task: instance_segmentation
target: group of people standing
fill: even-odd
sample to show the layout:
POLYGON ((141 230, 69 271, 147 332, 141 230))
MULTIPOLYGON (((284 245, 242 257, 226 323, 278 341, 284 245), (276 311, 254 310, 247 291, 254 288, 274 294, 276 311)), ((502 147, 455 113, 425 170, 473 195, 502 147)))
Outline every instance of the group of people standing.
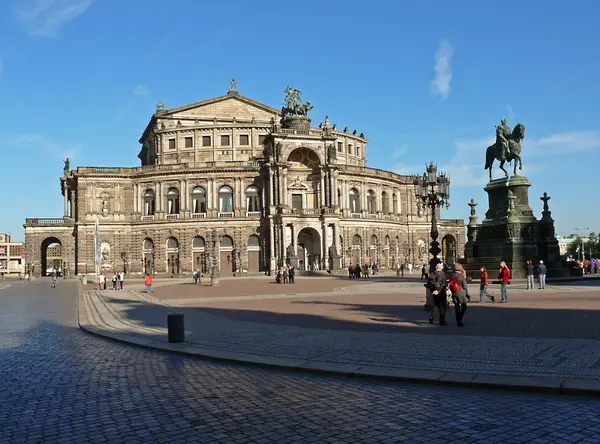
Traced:
MULTIPOLYGON (((124 283, 124 278, 125 274, 122 272, 117 272, 115 271, 111 279, 112 281, 112 290, 122 290, 124 283)), ((107 278, 102 272, 98 277, 98 290, 107 290, 107 278)))
MULTIPOLYGON (((446 320, 446 312, 451 302, 455 305, 455 314, 458 328, 465 326, 463 321, 467 308, 467 302, 471 300, 468 288, 468 284, 465 271, 461 264, 455 264, 452 271, 449 279, 447 279, 443 263, 438 263, 434 272, 430 273, 427 277, 427 285, 433 296, 434 307, 429 321, 432 325, 438 315, 440 325, 447 325, 446 320)), ((501 298, 500 303, 507 303, 508 299, 507 286, 510 279, 510 270, 504 261, 501 261, 498 276, 501 286, 501 298)), ((483 304, 486 296, 494 303, 496 298, 487 291, 489 280, 489 274, 485 267, 481 267, 480 272, 480 303, 483 304)))
POLYGON ((288 264, 289 265, 284 265, 280 267, 277 271, 276 278, 276 283, 295 283, 295 270, 293 266, 288 264))
POLYGON ((350 265, 348 268, 348 275, 349 279, 358 279, 363 278, 368 279, 371 274, 376 275, 378 271, 378 267, 375 263, 370 265, 368 264, 363 264, 362 266, 358 264, 354 265, 350 265))

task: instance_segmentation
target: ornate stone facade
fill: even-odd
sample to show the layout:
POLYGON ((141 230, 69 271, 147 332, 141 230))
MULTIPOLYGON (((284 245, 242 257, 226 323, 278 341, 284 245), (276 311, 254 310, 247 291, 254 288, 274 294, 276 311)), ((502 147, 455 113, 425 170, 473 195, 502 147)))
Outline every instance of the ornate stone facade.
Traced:
MULTIPOLYGON (((224 96, 169 110, 161 103, 141 136, 140 167, 79 167, 73 170, 66 163, 61 185, 64 202, 63 218, 27 219, 25 224, 28 259, 42 274, 45 267, 45 248, 56 241, 63 246, 63 258, 70 273, 92 273, 94 269, 94 242, 95 220, 99 219, 102 268, 106 270, 126 270, 130 273, 187 273, 196 268, 208 272, 209 256, 214 255, 223 274, 231 271, 266 272, 287 261, 292 262, 302 270, 341 270, 351 263, 376 262, 381 268, 394 267, 401 262, 426 263, 430 227, 427 215, 419 215, 414 197, 413 177, 366 167, 366 137, 346 129, 339 131, 327 119, 317 128, 311 128, 309 119, 289 125, 289 119, 281 119, 281 111, 245 98, 234 89, 224 96)), ((441 220, 438 225, 447 261, 452 262, 463 250, 466 234, 463 220, 441 220)))

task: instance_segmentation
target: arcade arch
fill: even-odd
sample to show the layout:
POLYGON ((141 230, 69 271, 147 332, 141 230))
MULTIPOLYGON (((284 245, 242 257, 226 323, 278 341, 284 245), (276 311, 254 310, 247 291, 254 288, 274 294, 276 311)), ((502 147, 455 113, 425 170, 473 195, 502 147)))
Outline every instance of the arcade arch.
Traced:
POLYGON ((297 241, 297 249, 298 265, 300 270, 320 270, 322 262, 322 249, 321 234, 314 228, 310 227, 306 227, 299 231, 297 241))

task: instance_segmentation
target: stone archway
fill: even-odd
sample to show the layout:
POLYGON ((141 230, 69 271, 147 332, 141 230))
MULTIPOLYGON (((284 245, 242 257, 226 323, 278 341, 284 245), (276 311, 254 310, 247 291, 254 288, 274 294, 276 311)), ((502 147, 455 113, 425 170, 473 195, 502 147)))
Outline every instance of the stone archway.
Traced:
POLYGON ((304 271, 321 270, 322 250, 321 236, 319 231, 311 227, 306 227, 299 231, 297 239, 297 253, 299 269, 304 271))
POLYGON ((54 267, 57 271, 62 272, 63 260, 62 248, 63 248, 62 242, 57 237, 48 237, 41 242, 41 268, 40 273, 41 277, 50 275, 51 273, 50 269, 54 267))
POLYGON ((318 154, 312 149, 301 147, 293 150, 287 158, 287 186, 283 193, 283 199, 284 203, 290 206, 293 213, 306 214, 318 214, 314 211, 324 205, 325 195, 324 190, 321 190, 322 185, 321 176, 321 162, 318 154))

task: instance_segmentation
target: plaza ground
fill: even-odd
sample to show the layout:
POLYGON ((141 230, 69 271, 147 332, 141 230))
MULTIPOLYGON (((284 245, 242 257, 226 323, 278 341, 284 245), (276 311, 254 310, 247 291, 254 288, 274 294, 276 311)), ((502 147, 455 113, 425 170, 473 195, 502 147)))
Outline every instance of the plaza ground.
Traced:
MULTIPOLYGON (((299 329, 272 324, 244 322, 205 314, 202 310, 151 304, 132 279, 128 283, 132 291, 90 293, 114 312, 106 312, 97 307, 78 306, 76 282, 59 280, 57 289, 51 289, 48 279, 28 282, 14 282, 0 291, 0 397, 0 442, 54 443, 171 442, 229 443, 280 442, 310 443, 319 442, 343 443, 450 442, 473 443, 502 442, 569 442, 596 443, 600 438, 600 402, 597 398, 463 388, 350 378, 208 361, 103 339, 79 329, 78 322, 86 322, 81 307, 95 317, 95 308, 111 326, 102 325, 105 334, 120 334, 121 340, 152 337, 154 315, 164 338, 164 311, 183 311, 193 317, 189 310, 199 313, 206 327, 196 332, 217 346, 239 347, 230 340, 236 336, 247 351, 268 339, 275 355, 289 353, 290 341, 298 340, 298 350, 306 349, 309 336, 292 336, 299 329), (217 334, 218 324, 229 331, 229 335, 217 334), (248 325, 266 327, 248 334, 248 325), (283 346, 274 351, 278 338, 283 346)), ((370 332, 328 331, 331 336, 342 335, 335 352, 342 353, 345 343, 354 342, 356 353, 362 353, 359 337, 370 332)), ((322 337, 313 335, 311 354, 330 343, 313 344, 322 337)), ((415 334, 395 335, 415 341, 415 334)), ((157 282, 157 294, 168 288, 157 282)), ((446 336, 425 335, 436 340, 446 336)), ((304 327, 307 332, 321 331, 304 327)), ((229 287, 224 279, 222 289, 229 287)))

